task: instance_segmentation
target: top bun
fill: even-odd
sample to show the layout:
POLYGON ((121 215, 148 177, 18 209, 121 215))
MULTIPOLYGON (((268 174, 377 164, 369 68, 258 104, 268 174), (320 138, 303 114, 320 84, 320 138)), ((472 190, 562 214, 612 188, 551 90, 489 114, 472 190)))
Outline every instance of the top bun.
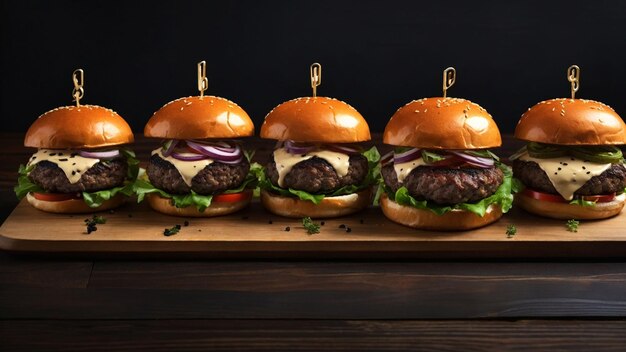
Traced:
POLYGON ((519 121, 515 131, 515 137, 523 140, 550 144, 571 145, 601 145, 626 144, 626 125, 617 113, 610 107, 600 102, 583 99, 574 99, 560 98, 540 102, 524 113, 519 121))
POLYGON ((282 103, 269 112, 261 128, 260 134, 262 138, 282 140, 291 140, 303 142, 344 143, 351 143, 367 141, 371 139, 368 124, 359 112, 348 104, 336 99, 325 97, 301 97, 282 103))
POLYGON ((254 136, 254 124, 246 112, 239 106, 230 100, 214 96, 194 96, 179 99, 169 102, 153 114, 144 129, 145 136, 172 139, 232 138, 254 136))
POLYGON ((47 112, 40 116, 30 127, 25 136, 24 145, 28 147, 58 149, 98 148, 123 144, 132 143, 134 139, 131 129, 125 120, 114 111, 103 107, 91 105, 60 107, 47 112))
POLYGON ((457 98, 434 97, 415 100, 398 109, 386 126, 383 137, 383 142, 391 145, 435 149, 477 149, 499 147, 502 143, 499 129, 489 113, 482 107, 468 100, 457 98))

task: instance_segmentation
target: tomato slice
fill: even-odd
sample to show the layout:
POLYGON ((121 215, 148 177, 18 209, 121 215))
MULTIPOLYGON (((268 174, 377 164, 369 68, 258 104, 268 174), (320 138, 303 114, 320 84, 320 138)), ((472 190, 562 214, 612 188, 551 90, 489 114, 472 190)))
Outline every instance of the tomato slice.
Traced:
POLYGON ((213 198, 213 202, 237 202, 246 200, 252 197, 252 191, 249 190, 238 193, 223 194, 215 195, 213 198))
MULTIPOLYGON (((551 202, 564 203, 568 203, 570 202, 559 195, 557 195, 541 192, 531 189, 527 187, 522 192, 522 194, 534 199, 551 202)), ((582 196, 582 200, 601 203, 604 202, 609 202, 615 199, 616 193, 605 195, 582 196)))
POLYGON ((32 193, 34 198, 39 200, 55 202, 56 201, 63 201, 73 199, 79 199, 80 197, 73 193, 72 194, 58 193, 38 193, 34 192, 32 193))
POLYGON ((614 200, 617 194, 613 193, 612 194, 602 195, 586 196, 582 196, 582 199, 586 201, 591 201, 599 203, 605 202, 609 202, 614 200))

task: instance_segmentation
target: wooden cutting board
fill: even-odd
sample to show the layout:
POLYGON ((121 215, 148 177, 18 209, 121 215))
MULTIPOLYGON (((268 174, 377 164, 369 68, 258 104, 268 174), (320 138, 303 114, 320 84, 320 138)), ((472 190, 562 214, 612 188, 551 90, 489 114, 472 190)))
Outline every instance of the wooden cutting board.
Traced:
POLYGON ((204 219, 171 217, 154 212, 144 204, 128 204, 112 213, 107 212, 99 213, 107 219, 106 224, 98 225, 98 230, 88 235, 84 221, 89 215, 60 215, 41 212, 22 201, 0 228, 0 247, 6 250, 36 252, 133 254, 177 256, 186 255, 213 257, 260 258, 452 258, 531 258, 554 257, 626 257, 626 214, 605 220, 581 222, 578 233, 567 232, 565 221, 545 219, 517 210, 512 211, 495 224, 477 230, 462 232, 445 232, 419 231, 396 224, 386 219, 378 208, 373 207, 355 215, 324 221, 320 234, 308 235, 299 220, 282 218, 268 213, 256 202, 242 212, 228 216, 204 219), (164 236, 164 230, 177 224, 184 225, 185 220, 190 221, 175 236, 164 236), (515 224, 518 232, 510 239, 505 233, 508 224, 515 224), (352 229, 348 233, 341 225, 352 229))

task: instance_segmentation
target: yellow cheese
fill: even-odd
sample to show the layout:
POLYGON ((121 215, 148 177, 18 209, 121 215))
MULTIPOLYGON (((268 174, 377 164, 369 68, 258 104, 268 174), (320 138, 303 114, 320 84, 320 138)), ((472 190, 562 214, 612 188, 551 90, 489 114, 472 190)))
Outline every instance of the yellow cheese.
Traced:
POLYGON ((394 163, 394 168, 399 182, 403 182, 405 178, 409 175, 412 170, 422 165, 426 165, 423 158, 417 159, 402 163, 394 163))
POLYGON ((583 160, 568 156, 553 158, 533 158, 526 153, 518 158, 524 161, 531 161, 536 162, 539 166, 547 175, 557 192, 566 200, 572 200, 575 192, 583 186, 588 181, 593 177, 601 174, 609 168, 612 164, 597 163, 583 160))
POLYGON ((75 151, 69 150, 47 149, 39 149, 36 153, 32 155, 29 161, 28 166, 34 165, 42 161, 48 161, 56 164, 65 174, 70 183, 74 184, 78 182, 83 174, 100 161, 99 159, 82 157, 75 151))
POLYGON ((349 155, 333 151, 325 150, 315 150, 305 154, 290 154, 285 148, 281 148, 274 151, 274 159, 279 176, 278 183, 280 187, 284 187, 284 178, 296 163, 307 160, 315 156, 323 159, 333 166, 338 176, 342 177, 347 175, 349 167, 349 155))
MULTIPOLYGON (((176 159, 171 156, 165 157, 162 152, 162 148, 159 148, 152 151, 152 155, 157 155, 164 160, 168 161, 176 168, 186 184, 191 187, 192 183, 192 179, 202 170, 207 166, 212 163, 213 163, 213 159, 205 159, 197 161, 185 161, 176 159)), ((186 153, 179 153, 183 155, 187 154, 192 155, 196 155, 198 154, 186 153)))

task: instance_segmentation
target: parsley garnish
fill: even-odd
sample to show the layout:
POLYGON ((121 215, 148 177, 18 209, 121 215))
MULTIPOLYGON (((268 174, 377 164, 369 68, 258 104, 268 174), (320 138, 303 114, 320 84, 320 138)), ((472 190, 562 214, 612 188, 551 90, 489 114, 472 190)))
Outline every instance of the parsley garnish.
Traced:
POLYGON ((507 226, 506 232, 507 238, 512 238, 517 233, 517 229, 515 225, 513 224, 511 224, 507 226))
POLYGON ((570 219, 572 220, 568 220, 566 224, 567 230, 567 231, 572 232, 578 232, 578 227, 580 223, 580 222, 574 219, 570 219))
POLYGON ((306 217, 302 219, 302 223, 308 234, 316 234, 320 232, 320 225, 316 223, 314 223, 310 217, 306 217))
POLYGON ((181 227, 181 225, 179 224, 177 224, 173 227, 168 229, 164 229, 164 233, 163 231, 164 236, 171 236, 176 234, 180 231, 181 227))
POLYGON ((84 220, 85 224, 87 227, 86 232, 87 230, 87 234, 90 234, 92 232, 97 231, 97 224, 105 224, 107 219, 101 216, 93 215, 91 219, 88 218, 84 220))

